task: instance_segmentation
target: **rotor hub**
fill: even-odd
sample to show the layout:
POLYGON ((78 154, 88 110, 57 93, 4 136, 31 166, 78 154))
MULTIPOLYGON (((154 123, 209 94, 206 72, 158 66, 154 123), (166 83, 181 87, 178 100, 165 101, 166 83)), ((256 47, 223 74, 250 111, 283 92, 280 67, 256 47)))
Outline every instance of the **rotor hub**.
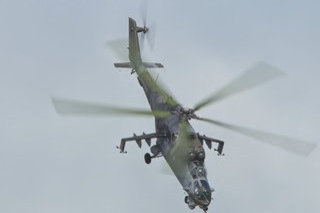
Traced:
POLYGON ((181 107, 178 112, 180 116, 186 119, 187 120, 189 120, 198 118, 199 117, 195 114, 195 110, 191 108, 185 108, 181 107))
POLYGON ((139 33, 140 32, 147 33, 149 29, 149 28, 145 26, 143 27, 137 27, 137 32, 139 33))
POLYGON ((146 33, 148 32, 149 28, 145 26, 143 28, 143 32, 146 33))

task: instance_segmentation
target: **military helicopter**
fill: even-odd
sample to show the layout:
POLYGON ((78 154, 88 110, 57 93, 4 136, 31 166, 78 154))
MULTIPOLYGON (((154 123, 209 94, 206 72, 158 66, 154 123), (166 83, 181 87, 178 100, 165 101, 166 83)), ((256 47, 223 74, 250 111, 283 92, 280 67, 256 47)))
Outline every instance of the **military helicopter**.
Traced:
POLYGON ((196 132, 188 121, 192 119, 202 121, 237 132, 272 145, 276 146, 299 155, 306 156, 312 152, 316 145, 312 143, 280 135, 231 124, 211 119, 200 117, 194 113, 204 107, 230 97, 238 93, 243 92, 270 81, 284 75, 282 71, 264 62, 260 62, 251 68, 247 70, 240 76, 205 99, 199 102, 192 108, 185 108, 168 93, 152 76, 148 70, 150 68, 161 68, 164 66, 160 63, 151 63, 142 61, 139 43, 139 35, 147 34, 149 30, 147 26, 138 27, 135 20, 129 17, 129 43, 128 50, 129 62, 121 63, 115 63, 114 66, 118 68, 128 68, 132 70, 131 74, 136 74, 138 81, 143 89, 150 105, 151 110, 126 108, 75 100, 69 100, 61 98, 52 98, 53 103, 57 112, 63 115, 100 115, 117 114, 150 116, 155 118, 155 133, 137 135, 135 134, 131 137, 122 138, 119 147, 120 153, 126 153, 125 146, 127 142, 135 142, 141 148, 143 140, 150 146, 151 154, 146 153, 144 159, 146 164, 150 164, 153 158, 164 157, 169 166, 187 194, 184 200, 191 210, 198 206, 206 213, 212 200, 212 194, 215 190, 210 185, 207 179, 207 171, 205 165, 205 156, 204 143, 210 149, 216 151, 218 155, 223 156, 224 141, 206 136, 196 132), (151 144, 155 138, 155 144, 151 144))

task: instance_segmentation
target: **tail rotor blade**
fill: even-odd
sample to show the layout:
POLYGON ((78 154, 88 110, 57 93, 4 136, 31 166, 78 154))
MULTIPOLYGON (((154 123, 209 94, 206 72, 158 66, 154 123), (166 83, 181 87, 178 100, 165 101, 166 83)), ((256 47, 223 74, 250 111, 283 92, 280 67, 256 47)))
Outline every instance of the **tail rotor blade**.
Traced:
POLYGON ((156 22, 153 22, 150 26, 149 28, 148 26, 148 30, 146 38, 148 42, 150 48, 152 51, 155 45, 156 29, 156 22))
POLYGON ((155 38, 156 27, 156 23, 154 21, 150 26, 150 23, 148 21, 148 0, 147 2, 146 0, 142 2, 140 6, 140 11, 141 19, 143 23, 143 27, 147 27, 148 29, 149 30, 145 33, 142 33, 141 38, 141 42, 142 48, 143 48, 145 40, 147 40, 148 43, 151 50, 153 50, 155 38))
POLYGON ((147 22, 148 8, 148 1, 144 0, 146 1, 141 2, 140 7, 140 11, 141 19, 143 23, 143 26, 147 26, 147 22))
POLYGON ((301 140, 277 134, 267 132, 251 128, 230 124, 223 122, 210 119, 202 118, 198 118, 198 120, 204 121, 215 125, 226 129, 234 131, 247 136, 261 141, 266 143, 283 149, 290 152, 303 156, 307 156, 316 148, 316 144, 301 140))
POLYGON ((141 48, 142 49, 144 49, 144 45, 147 35, 146 37, 146 33, 141 33, 140 37, 138 38, 140 38, 139 41, 141 48))
POLYGON ((110 115, 114 114, 117 115, 137 115, 148 116, 165 117, 171 114, 167 111, 153 111, 141 109, 124 108, 124 107, 113 106, 102 104, 86 102, 82 101, 62 99, 63 98, 52 98, 52 102, 57 112, 58 113, 62 115, 93 115, 97 116, 110 115))
POLYGON ((194 108, 196 111, 203 107, 227 98, 232 96, 238 93, 243 92, 263 84, 279 77, 285 75, 285 73, 278 69, 264 62, 259 62, 253 67, 244 72, 244 73, 234 80, 218 91, 214 93, 205 99, 196 104, 194 108))

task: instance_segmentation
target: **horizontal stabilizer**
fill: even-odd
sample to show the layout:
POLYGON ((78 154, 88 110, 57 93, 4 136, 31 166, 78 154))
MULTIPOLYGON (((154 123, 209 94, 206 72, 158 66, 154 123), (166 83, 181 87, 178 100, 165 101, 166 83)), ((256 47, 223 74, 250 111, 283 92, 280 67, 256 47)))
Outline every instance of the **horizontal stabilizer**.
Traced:
POLYGON ((143 65, 147 68, 164 68, 164 66, 160 63, 153 63, 143 62, 143 65))
POLYGON ((114 63, 114 66, 117 68, 132 68, 130 64, 130 62, 125 62, 123 63, 114 63))
MULTIPOLYGON (((161 63, 157 63, 143 62, 144 67, 149 68, 164 68, 164 67, 161 63)), ((117 68, 132 68, 131 64, 129 63, 131 62, 125 62, 121 63, 114 63, 114 66, 117 68)))

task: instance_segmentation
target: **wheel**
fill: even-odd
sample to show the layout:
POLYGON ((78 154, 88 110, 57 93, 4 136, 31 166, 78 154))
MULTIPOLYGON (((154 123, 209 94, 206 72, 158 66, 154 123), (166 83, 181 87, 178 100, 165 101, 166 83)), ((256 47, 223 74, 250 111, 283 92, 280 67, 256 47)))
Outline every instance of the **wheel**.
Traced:
POLYGON ((195 206, 193 205, 188 205, 189 209, 193 210, 194 208, 195 210, 195 206))
POLYGON ((188 203, 188 196, 185 196, 184 201, 187 205, 188 203))
POLYGON ((144 157, 145 161, 146 164, 150 164, 151 162, 151 155, 148 153, 146 153, 144 157))

